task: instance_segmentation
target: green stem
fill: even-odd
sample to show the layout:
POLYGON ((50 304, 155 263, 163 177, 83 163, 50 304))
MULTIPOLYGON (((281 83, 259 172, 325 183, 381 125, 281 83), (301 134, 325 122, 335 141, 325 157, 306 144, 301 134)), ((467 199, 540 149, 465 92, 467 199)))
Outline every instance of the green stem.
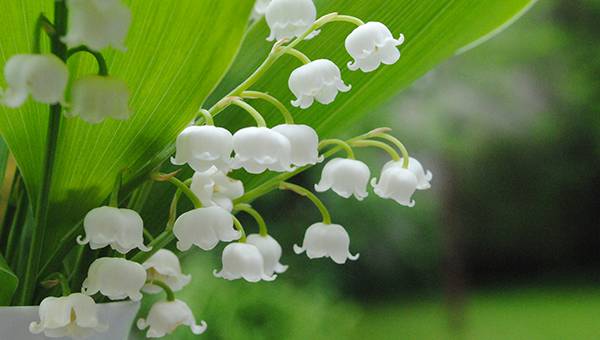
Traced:
POLYGON ((145 228, 143 229, 143 233, 146 238, 149 242, 152 242, 154 239, 153 235, 145 228))
POLYGON ((258 91, 245 91, 241 93, 241 97, 251 99, 261 99, 271 104, 279 110, 282 115, 284 119, 286 124, 294 124, 293 116, 287 108, 277 99, 269 94, 258 91))
POLYGON ((280 182, 279 188, 283 190, 289 190, 294 192, 300 195, 308 198, 319 210, 321 214, 323 219, 323 223, 327 224, 331 224, 331 218, 330 214, 328 210, 323 203, 317 196, 307 189, 301 186, 287 182, 280 182))
POLYGON ((122 178, 122 171, 118 176, 114 183, 109 202, 109 206, 112 207, 118 208, 119 206, 119 191, 121 186, 122 178))
POLYGON ((235 100, 232 100, 231 104, 235 105, 243 109, 251 115, 256 122, 257 126, 260 127, 266 127, 266 123, 264 119, 260 113, 250 105, 242 100, 238 99, 233 99, 235 100))
POLYGON ((17 235, 21 228, 18 227, 24 222, 28 207, 28 203, 27 196, 24 192, 20 192, 18 196, 17 201, 16 208, 10 226, 5 253, 5 259, 9 265, 13 265, 14 254, 16 250, 16 246, 18 239, 17 235))
POLYGON ((268 230, 265 222, 263 218, 258 211, 252 208, 251 205, 245 203, 241 203, 234 206, 234 210, 237 211, 242 211, 247 213, 253 217, 257 223, 259 227, 259 234, 262 236, 267 236, 268 234, 268 230))
POLYGON ((38 279, 39 279, 48 273, 57 270, 61 260, 67 255, 74 245, 76 245, 75 241, 77 236, 81 232, 81 228, 83 225, 83 221, 80 221, 75 227, 71 228, 67 234, 62 237, 54 251, 42 267, 39 272, 38 279))
POLYGON ((351 143, 352 146, 357 147, 374 147, 382 149, 388 153, 394 161, 399 161, 401 157, 397 153, 394 148, 385 143, 377 141, 369 140, 364 140, 360 141, 356 141, 351 143))
POLYGON ((107 64, 103 56, 100 52, 94 51, 85 46, 80 46, 75 48, 69 49, 67 53, 67 60, 74 55, 81 52, 85 52, 90 54, 96 59, 98 66, 98 75, 102 76, 106 76, 109 74, 107 64))
POLYGON ((246 241, 246 234, 244 229, 240 221, 234 216, 231 217, 233 217, 234 225, 236 230, 240 231, 241 235, 241 238, 237 241, 244 244, 246 241))
POLYGON ((285 53, 289 55, 293 56, 298 59, 298 60, 304 64, 307 64, 311 62, 310 58, 308 58, 305 54, 298 50, 294 48, 288 48, 290 49, 285 49, 285 53))
POLYGON ((329 21, 330 22, 346 22, 354 24, 357 26, 361 26, 365 24, 361 19, 352 16, 346 15, 337 15, 337 16, 329 21))
POLYGON ((32 52, 36 54, 41 53, 41 35, 42 31, 46 32, 51 38, 55 33, 55 28, 47 17, 42 13, 41 13, 36 21, 34 31, 33 43, 32 52))
POLYGON ((159 250, 166 247, 170 243, 175 239, 175 238, 171 230, 165 230, 159 235, 151 242, 150 242, 148 246, 151 247, 151 251, 146 252, 139 251, 129 260, 142 264, 159 250))
POLYGON ((386 133, 377 133, 379 134, 374 134, 373 137, 381 138, 387 140, 391 142, 401 151, 403 163, 402 166, 404 168, 408 168, 409 162, 409 154, 405 146, 395 137, 386 133))
POLYGON ((146 284, 153 285, 157 286, 163 289, 166 294, 166 297, 167 301, 175 301, 175 296, 173 290, 164 282, 159 280, 154 279, 146 281, 146 284))
POLYGON ((177 217, 177 208, 178 204, 182 191, 178 189, 175 193, 171 202, 169 210, 169 217, 166 226, 167 230, 172 230, 173 227, 177 217))
POLYGON ((204 123, 205 125, 214 126, 214 122, 213 118, 211 114, 208 110, 202 109, 200 109, 198 113, 204 118, 204 123))
POLYGON ((181 181, 177 178, 173 176, 170 176, 167 181, 171 183, 177 187, 177 189, 181 191, 191 202, 196 209, 202 207, 202 205, 199 199, 184 182, 181 181))
POLYGON ((346 152, 349 159, 355 159, 355 156, 353 151, 352 148, 348 142, 338 139, 324 139, 326 140, 322 140, 319 144, 319 150, 320 150, 326 146, 331 145, 337 145, 343 148, 346 152))

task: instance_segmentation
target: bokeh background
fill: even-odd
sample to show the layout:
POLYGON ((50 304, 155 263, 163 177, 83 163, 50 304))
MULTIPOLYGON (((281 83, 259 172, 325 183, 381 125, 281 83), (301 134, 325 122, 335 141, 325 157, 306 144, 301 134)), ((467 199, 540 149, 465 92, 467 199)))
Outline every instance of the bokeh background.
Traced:
MULTIPOLYGON (((600 339, 600 107, 600 0, 541 0, 525 16, 494 39, 443 64, 346 133, 348 137, 382 125, 392 127, 418 159, 434 173, 433 190, 416 193, 417 206, 409 210, 371 194, 364 202, 342 199, 330 193, 321 195, 338 223, 344 225, 351 234, 351 252, 361 252, 360 260, 340 266, 329 260, 312 260, 293 254, 292 244, 301 242, 305 228, 319 219, 319 214, 309 203, 288 193, 275 193, 254 203, 257 209, 264 212, 271 232, 285 248, 282 261, 291 268, 274 282, 251 284, 240 281, 229 282, 212 277, 212 269, 220 267, 219 250, 212 252, 193 252, 185 257, 185 271, 193 274, 193 282, 180 296, 192 305, 197 317, 209 323, 207 339, 600 339)), ((375 172, 387 160, 385 153, 358 151, 375 172)), ((297 180, 310 187, 319 179, 317 168, 297 180)), ((179 329, 170 339, 193 338, 188 329, 179 329)), ((247 229, 255 228, 251 220, 246 220, 247 229)))

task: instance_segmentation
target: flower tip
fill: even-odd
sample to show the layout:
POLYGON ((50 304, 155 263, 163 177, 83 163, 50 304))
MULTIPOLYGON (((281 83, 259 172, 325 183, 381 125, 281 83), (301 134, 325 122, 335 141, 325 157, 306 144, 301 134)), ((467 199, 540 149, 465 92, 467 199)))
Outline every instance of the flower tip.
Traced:
POLYGON ((404 34, 401 33, 397 40, 396 41, 396 46, 400 46, 401 45, 405 42, 405 38, 404 34))
POLYGON ((138 249, 143 252, 147 252, 152 250, 152 247, 151 246, 147 246, 143 244, 142 244, 138 246, 138 249))
POLYGON ((191 325, 190 328, 193 334, 198 335, 199 335, 203 333, 207 330, 207 323, 203 320, 202 320, 199 325, 191 325))
POLYGON ((40 334, 43 330, 41 323, 35 322, 31 322, 29 325, 29 331, 34 334, 40 334))
POLYGON ((295 244, 294 243, 293 248, 294 252, 299 255, 300 254, 302 254, 305 250, 305 248, 299 246, 295 244))
POLYGON ((136 322, 136 325, 139 330, 143 330, 147 328, 149 326, 146 321, 145 319, 141 318, 136 322))
POLYGON ((213 272, 213 276, 215 276, 217 278, 223 278, 222 271, 220 272, 216 269, 214 269, 213 272))
POLYGON ((180 241, 178 241, 176 245, 177 249, 183 252, 184 251, 186 251, 190 249, 192 245, 190 244, 192 243, 187 243, 180 241))
POLYGON ((349 259, 353 261, 355 261, 359 259, 360 255, 361 254, 357 253, 354 255, 353 255, 350 253, 348 253, 348 259, 349 259))
POLYGON ((277 277, 278 275, 276 274, 274 274, 270 276, 266 275, 263 275, 262 274, 261 279, 268 282, 274 281, 277 277))
POLYGON ((87 234, 84 238, 83 235, 79 235, 78 237, 77 235, 76 242, 80 245, 84 245, 88 243, 89 243, 89 237, 88 239, 87 234))

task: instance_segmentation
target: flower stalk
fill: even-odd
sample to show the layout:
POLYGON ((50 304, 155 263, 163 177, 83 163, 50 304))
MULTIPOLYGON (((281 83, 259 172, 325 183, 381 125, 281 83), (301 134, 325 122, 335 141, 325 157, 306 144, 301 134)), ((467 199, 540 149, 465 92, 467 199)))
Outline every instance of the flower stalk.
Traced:
POLYGON ((294 192, 309 199, 318 209, 322 215, 323 223, 327 224, 331 224, 332 222, 331 216, 328 210, 323 203, 317 196, 307 189, 301 186, 287 182, 281 182, 278 189, 285 190, 289 190, 294 192))
POLYGON ((268 234, 268 230, 265 222, 263 218, 260 213, 256 210, 252 208, 251 204, 242 203, 234 206, 234 211, 242 211, 247 213, 254 218, 258 225, 259 229, 259 234, 262 236, 267 236, 268 234))

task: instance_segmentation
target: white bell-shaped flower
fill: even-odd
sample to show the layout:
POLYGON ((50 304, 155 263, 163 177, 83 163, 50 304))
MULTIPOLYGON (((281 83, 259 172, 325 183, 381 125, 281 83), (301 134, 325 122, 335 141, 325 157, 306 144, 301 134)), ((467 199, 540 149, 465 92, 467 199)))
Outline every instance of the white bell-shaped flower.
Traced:
MULTIPOLYGON (((421 163, 417 160, 409 156, 409 162, 408 169, 416 176, 418 181, 417 190, 426 190, 431 188, 430 182, 433 178, 433 174, 429 170, 425 171, 421 163)), ((384 165, 384 171, 388 167, 394 166, 401 167, 404 159, 400 159, 402 160, 396 162, 390 161, 384 165)))
POLYGON ((340 196, 344 198, 348 198, 353 195, 356 199, 361 200, 368 196, 367 187, 370 176, 370 170, 366 164, 357 160, 342 158, 335 158, 326 163, 323 169, 320 182, 314 186, 317 192, 323 192, 331 189, 340 196))
MULTIPOLYGON (((147 281, 156 280, 163 282, 169 286, 174 291, 179 291, 191 281, 191 275, 186 275, 182 273, 181 266, 178 258, 172 251, 165 249, 160 249, 142 264, 147 273, 147 281)), ((147 293, 154 294, 162 292, 162 288, 151 284, 147 284, 143 287, 143 291, 147 293)))
POLYGON ((225 174, 214 167, 204 172, 197 172, 194 174, 190 188, 200 200, 203 206, 212 206, 217 205, 228 211, 233 210, 233 200, 240 197, 244 194, 243 182, 233 179, 225 175, 225 174))
POLYGON ((267 170, 282 172, 292 171, 291 162, 291 148, 290 141, 280 133, 265 127, 248 127, 238 130, 233 137, 233 146, 235 153, 233 164, 233 168, 237 169, 242 167, 248 172, 252 174, 259 174, 267 170))
POLYGON ((351 89, 351 85, 346 85, 341 78, 341 73, 339 68, 332 61, 325 59, 319 59, 296 68, 291 74, 288 81, 288 85, 291 91, 297 98, 291 102, 293 106, 305 109, 311 106, 315 100, 322 104, 326 105, 332 103, 335 99, 339 91, 343 92, 347 92, 351 89))
POLYGON ((257 234, 252 234, 247 236, 247 243, 256 246, 260 252, 263 258, 264 267, 264 271, 267 276, 271 276, 275 273, 284 273, 289 267, 280 263, 280 259, 282 254, 282 248, 276 240, 269 235, 264 236, 257 234))
POLYGON ((189 211, 179 216, 175 222, 173 232, 178 241, 177 248, 181 251, 185 251, 190 249, 193 244, 202 249, 207 251, 213 249, 220 241, 229 242, 241 238, 241 233, 233 228, 233 217, 229 212, 222 208, 217 206, 200 208, 189 211))
POLYGON ((233 138, 230 132, 226 129, 219 127, 206 125, 204 126, 189 126, 180 133, 176 141, 176 156, 170 159, 174 165, 182 165, 187 163, 190 167, 196 171, 201 172, 209 170, 213 166, 226 173, 230 170, 231 156, 233 149, 233 138))
POLYGON ((308 125, 294 124, 282 124, 274 127, 271 129, 286 137, 290 141, 291 147, 291 160, 292 164, 299 167, 307 165, 313 165, 322 160, 319 156, 318 146, 319 142, 319 138, 315 130, 308 125))
POLYGON ((67 5, 69 12, 69 22, 67 34, 61 40, 70 47, 76 47, 82 45, 89 47, 90 49, 98 51, 106 47, 111 46, 117 49, 125 50, 124 42, 131 23, 131 10, 120 0, 67 0, 67 5))
POLYGON ((43 332, 45 336, 50 338, 69 337, 76 339, 82 339, 88 337, 97 332, 102 332, 108 329, 107 325, 100 324, 98 317, 97 306, 92 298, 80 293, 74 293, 67 296, 59 297, 48 297, 42 300, 38 310, 40 322, 32 322, 29 326, 30 333, 39 334, 43 332))
POLYGON ((7 106, 13 108, 21 106, 27 99, 30 94, 34 100, 41 103, 48 104, 64 103, 64 94, 68 82, 69 74, 68 69, 64 62, 53 54, 19 54, 11 57, 5 65, 4 70, 5 79, 8 87, 2 95, 2 103, 7 106))
POLYGON ((394 200, 398 203, 405 206, 412 207, 416 204, 411 198, 417 188, 418 182, 417 177, 411 171, 400 166, 391 165, 387 167, 384 166, 378 184, 376 178, 372 179, 371 184, 373 187, 376 194, 381 197, 386 199, 390 198, 394 200))
POLYGON ((143 297, 140 291, 145 284, 147 277, 146 271, 141 264, 121 258, 104 257, 96 260, 91 264, 88 270, 88 275, 82 284, 82 292, 87 295, 93 295, 99 292, 105 296, 112 300, 120 300, 128 297, 133 301, 138 301, 143 297))
POLYGON ((349 259, 353 261, 359 259, 359 254, 353 255, 349 252, 350 237, 344 228, 340 225, 335 224, 315 223, 306 230, 302 247, 294 244, 294 250, 296 254, 300 254, 306 251, 307 256, 311 259, 326 257, 330 257, 335 262, 339 264, 344 264, 349 259))
POLYGON ((122 120, 128 119, 130 115, 129 102, 129 91, 125 82, 116 78, 94 75, 89 75, 73 81, 71 106, 66 116, 78 116, 83 120, 92 124, 96 124, 101 122, 107 118, 122 120))
POLYGON ((83 239, 80 235, 76 241, 81 245, 89 243, 92 250, 95 249, 103 248, 109 245, 113 249, 123 254, 127 253, 131 250, 137 248, 143 251, 148 251, 152 248, 146 247, 143 243, 143 221, 139 214, 134 210, 103 206, 92 210, 85 216, 83 224, 86 235, 83 239))
MULTIPOLYGON (((285 39, 291 39, 300 36, 310 28, 315 21, 317 13, 316 8, 312 0, 272 0, 266 9, 266 20, 271 32, 267 40, 269 41, 285 39)), ((310 39, 318 34, 318 29, 309 35, 306 39, 310 39)))
POLYGON ((213 274, 217 277, 223 278, 227 280, 234 280, 242 278, 249 282, 257 282, 261 280, 268 281, 273 281, 278 276, 274 274, 268 275, 265 271, 264 260, 262 255, 258 248, 252 244, 235 242, 229 244, 223 249, 222 259, 223 267, 221 271, 214 270, 213 274))
POLYGON ((348 63, 348 68, 353 71, 360 69, 364 72, 370 72, 375 70, 379 67, 381 63, 388 65, 396 63, 399 59, 401 54, 397 46, 403 44, 404 40, 404 36, 400 35, 398 39, 395 39, 389 29, 383 24, 379 22, 369 22, 358 27, 348 35, 345 41, 345 47, 348 52, 355 60, 348 63))
POLYGON ((267 9, 272 0, 257 0, 253 8, 252 19, 256 20, 260 18, 264 15, 265 15, 267 9))
POLYGON ((199 325, 196 323, 195 318, 191 310, 185 302, 177 299, 173 301, 167 301, 165 300, 154 303, 151 308, 146 319, 140 318, 137 322, 137 327, 141 330, 149 328, 146 334, 146 338, 159 338, 171 333, 180 325, 189 326, 193 334, 198 335, 206 331, 207 327, 205 321, 201 321, 199 325))

